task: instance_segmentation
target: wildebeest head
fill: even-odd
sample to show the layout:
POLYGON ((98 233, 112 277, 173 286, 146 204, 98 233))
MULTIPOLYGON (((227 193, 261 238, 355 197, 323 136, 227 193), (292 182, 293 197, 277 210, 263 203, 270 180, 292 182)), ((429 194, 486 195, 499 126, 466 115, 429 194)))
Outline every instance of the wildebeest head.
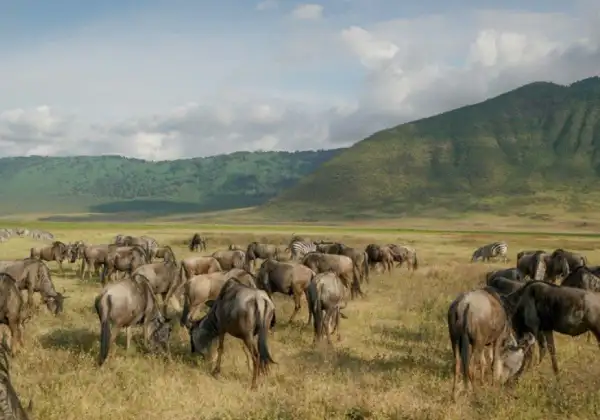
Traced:
POLYGON ((68 297, 56 291, 56 295, 47 297, 43 300, 47 307, 49 311, 56 315, 62 312, 64 307, 64 300, 68 297))
POLYGON ((555 250, 551 255, 547 263, 547 271, 550 276, 555 277, 559 275, 565 278, 569 275, 570 270, 568 258, 564 251, 560 250, 555 250))
POLYGON ((213 328, 210 327, 208 322, 208 315, 206 315, 199 320, 193 322, 189 328, 189 332, 191 344, 191 351, 195 354, 199 354, 203 359, 207 359, 211 346, 217 335, 213 328))
POLYGON ((173 328, 170 318, 164 318, 162 315, 157 317, 152 321, 151 326, 150 341, 149 339, 150 345, 153 349, 160 348, 164 350, 168 350, 168 345, 173 328))

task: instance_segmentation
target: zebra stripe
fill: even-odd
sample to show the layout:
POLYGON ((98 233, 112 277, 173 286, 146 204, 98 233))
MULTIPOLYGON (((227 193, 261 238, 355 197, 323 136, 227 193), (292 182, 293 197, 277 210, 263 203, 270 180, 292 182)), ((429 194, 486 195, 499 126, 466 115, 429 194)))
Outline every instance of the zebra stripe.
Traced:
POLYGON ((496 242, 483 246, 479 248, 474 252, 472 257, 472 261, 475 261, 480 258, 484 261, 497 257, 501 256, 505 263, 508 259, 507 256, 508 248, 507 244, 501 240, 500 242, 496 242))
POLYGON ((302 257, 309 252, 313 252, 317 251, 317 247, 315 243, 310 242, 293 241, 290 247, 292 259, 297 259, 302 257))

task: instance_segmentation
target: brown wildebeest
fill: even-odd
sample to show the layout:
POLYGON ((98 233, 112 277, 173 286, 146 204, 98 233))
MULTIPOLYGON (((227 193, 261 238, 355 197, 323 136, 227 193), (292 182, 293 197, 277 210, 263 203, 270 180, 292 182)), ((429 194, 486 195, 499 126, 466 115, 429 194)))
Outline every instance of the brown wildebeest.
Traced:
POLYGON ((223 271, 223 269, 217 259, 213 257, 209 256, 191 256, 184 258, 181 262, 181 266, 185 273, 185 278, 189 279, 195 275, 206 274, 223 271))
POLYGON ((386 246, 382 246, 375 244, 370 244, 365 248, 368 258, 368 262, 372 269, 374 269, 377 263, 381 263, 383 267, 383 273, 387 270, 390 275, 392 274, 393 263, 394 261, 392 253, 390 249, 386 246))
POLYGON ((99 275, 99 270, 103 265, 105 268, 108 261, 109 249, 114 247, 108 244, 102 244, 100 245, 80 245, 79 250, 82 256, 82 260, 80 270, 80 277, 83 281, 85 278, 85 273, 89 274, 88 278, 91 278, 93 268, 96 275, 99 275))
POLYGON ((317 250, 323 253, 339 255, 344 255, 352 259, 355 265, 359 268, 360 278, 360 282, 366 281, 368 284, 370 279, 369 260, 366 251, 346 246, 346 245, 338 243, 330 244, 318 245, 317 250))
POLYGON ((508 342, 502 348, 500 357, 502 362, 501 374, 499 378, 501 384, 505 384, 508 382, 515 382, 523 372, 527 365, 528 360, 531 356, 533 347, 536 341, 534 335, 530 333, 526 333, 522 339, 517 342, 515 339, 513 334, 511 332, 508 342))
POLYGON ((0 411, 3 419, 22 420, 29 420, 29 416, 32 414, 33 404, 31 398, 27 409, 24 409, 14 388, 10 376, 10 360, 9 358, 12 353, 11 349, 6 341, 6 337, 4 334, 0 343, 0 411))
MULTIPOLYGON (((279 262, 274 259, 266 259, 261 265, 259 271, 256 276, 256 280, 258 288, 265 290, 270 297, 277 292, 294 297, 294 310, 288 322, 292 323, 301 308, 302 295, 305 295, 308 303, 308 294, 307 289, 310 282, 316 273, 308 267, 302 264, 287 262, 279 262)), ((310 323, 312 314, 309 309, 308 325, 310 323)))
POLYGON ((478 358, 481 364, 481 380, 484 380, 485 350, 486 345, 492 345, 493 363, 493 370, 492 383, 500 378, 502 368, 500 354, 502 344, 510 332, 510 324, 506 313, 499 296, 490 289, 478 289, 460 294, 449 306, 447 317, 450 340, 454 356, 455 368, 452 394, 455 401, 458 395, 458 381, 462 370, 464 388, 473 390, 474 374, 471 364, 473 357, 478 358))
POLYGON ((206 251, 206 238, 202 237, 199 233, 195 233, 192 238, 188 246, 190 251, 197 251, 198 249, 206 251))
POLYGON ((163 314, 167 315, 168 302, 171 300, 175 310, 179 312, 181 308, 177 299, 171 299, 174 295, 176 291, 182 284, 184 279, 181 278, 183 271, 177 263, 174 252, 169 246, 165 246, 163 262, 145 264, 140 266, 132 272, 132 276, 136 274, 141 274, 144 278, 148 279, 153 289, 154 295, 160 295, 163 301, 163 314))
POLYGON ((171 323, 161 312, 156 296, 153 292, 149 280, 140 275, 136 275, 105 286, 102 291, 95 299, 94 304, 101 325, 100 342, 99 366, 103 364, 109 355, 109 351, 120 331, 124 326, 126 330, 126 351, 130 347, 132 335, 131 326, 143 324, 144 330, 144 342, 146 346, 154 348, 161 346, 168 354, 169 350, 169 340, 172 329, 171 323), (110 331, 112 322, 114 329, 110 331))
POLYGON ((399 268, 405 263, 406 263, 408 270, 412 273, 418 269, 419 264, 417 254, 415 249, 411 247, 405 245, 387 244, 386 246, 390 249, 393 258, 397 263, 396 267, 399 268))
POLYGON ((106 285, 106 279, 111 277, 115 272, 120 272, 130 274, 143 264, 147 264, 151 262, 149 254, 144 248, 138 245, 132 245, 134 246, 118 247, 109 250, 105 266, 101 276, 102 285, 106 285))
POLYGON ((517 336, 521 337, 527 332, 531 332, 537 338, 540 354, 540 364, 545 354, 546 345, 551 356, 553 370, 557 376, 559 372, 556 356, 553 331, 576 337, 590 330, 600 344, 600 295, 595 292, 571 287, 557 285, 541 281, 532 281, 527 283, 520 289, 511 294, 504 297, 504 301, 512 316, 512 324, 517 336))
POLYGON ((55 261, 58 263, 61 274, 64 275, 64 270, 62 264, 64 260, 68 258, 68 249, 67 245, 62 242, 58 241, 54 241, 51 245, 41 248, 30 248, 30 258, 36 258, 45 261, 55 261))
POLYGON ((31 310, 26 306, 20 293, 16 286, 15 279, 6 273, 0 273, 0 321, 9 327, 11 335, 11 339, 13 354, 17 354, 17 349, 23 346, 23 329, 24 325, 31 317, 31 310))
POLYGON ((518 254, 517 265, 517 269, 526 277, 528 277, 532 280, 545 281, 547 278, 547 264, 548 254, 541 250, 539 250, 532 253, 523 252, 523 251, 518 254))
POLYGON ((166 245, 165 246, 161 246, 157 248, 156 249, 154 252, 154 257, 164 259, 166 254, 167 255, 173 252, 170 246, 166 245))
POLYGON ((252 380, 250 389, 256 389, 256 382, 259 374, 268 374, 269 364, 276 363, 272 358, 267 345, 268 330, 275 325, 275 306, 265 291, 247 286, 232 278, 226 281, 206 316, 199 321, 193 324, 189 331, 191 343, 192 353, 200 353, 204 358, 213 342, 218 338, 217 360, 212 373, 216 377, 220 372, 224 346, 225 335, 229 334, 243 341, 252 358, 253 364, 252 380))
POLYGON ((337 339, 341 342, 341 336, 339 330, 339 323, 340 317, 345 317, 340 311, 346 306, 344 285, 338 276, 332 272, 318 273, 310 282, 307 290, 309 310, 313 317, 314 335, 313 343, 315 343, 323 337, 323 328, 327 337, 327 341, 331 346, 331 334, 337 331, 337 339))
POLYGON ((241 245, 231 244, 228 246, 228 250, 234 250, 245 251, 246 248, 242 247, 241 245))
POLYGON ((317 252, 308 252, 302 260, 302 264, 308 267, 318 274, 323 272, 330 271, 336 273, 343 283, 345 287, 349 289, 353 300, 356 293, 364 296, 360 284, 360 271, 351 258, 343 255, 324 254, 317 252))
POLYGON ((62 294, 57 292, 51 278, 51 274, 47 265, 42 261, 38 259, 27 258, 22 260, 4 261, 0 261, 0 272, 8 273, 16 282, 16 286, 19 291, 26 290, 28 296, 27 303, 30 308, 37 310, 37 305, 35 305, 33 296, 35 292, 39 292, 43 302, 47 307, 49 311, 56 315, 62 312, 64 301, 67 297, 62 294))
POLYGON ((211 256, 215 258, 219 263, 223 270, 230 270, 233 268, 247 269, 245 270, 250 271, 250 267, 246 265, 245 251, 240 251, 223 250, 214 252, 211 256))
POLYGON ((250 268, 253 270, 256 268, 256 262, 259 258, 265 260, 270 259, 279 260, 279 249, 277 245, 272 244, 260 243, 255 241, 250 243, 247 247, 245 255, 245 262, 247 269, 250 268))
POLYGON ((207 302, 214 301, 217 297, 223 285, 230 278, 234 278, 247 286, 256 288, 254 276, 246 270, 235 268, 231 270, 194 276, 188 279, 184 286, 184 305, 180 320, 180 325, 189 327, 197 312, 201 308, 202 304, 208 304, 207 302))
POLYGON ((516 268, 509 268, 507 269, 503 269, 491 271, 486 273, 485 278, 486 282, 487 282, 496 277, 500 277, 516 281, 524 281, 524 276, 522 272, 516 268))
POLYGON ((486 281, 486 284, 494 289, 498 294, 503 295, 507 295, 519 289, 525 285, 525 282, 517 281, 502 277, 492 277, 486 281))

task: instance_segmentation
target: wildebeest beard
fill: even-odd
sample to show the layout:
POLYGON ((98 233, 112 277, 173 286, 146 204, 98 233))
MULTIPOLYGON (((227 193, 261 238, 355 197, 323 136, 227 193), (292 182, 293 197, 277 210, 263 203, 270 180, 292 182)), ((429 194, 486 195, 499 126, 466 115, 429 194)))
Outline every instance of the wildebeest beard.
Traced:
POLYGON ((199 320, 193 323, 189 331, 191 347, 191 352, 200 354, 205 359, 211 346, 218 336, 217 318, 212 309, 209 313, 199 320))
POLYGON ((167 345, 169 341, 172 330, 172 325, 169 319, 164 319, 160 316, 153 319, 151 326, 152 330, 150 337, 150 345, 155 349, 160 346, 165 350, 167 349, 167 345))

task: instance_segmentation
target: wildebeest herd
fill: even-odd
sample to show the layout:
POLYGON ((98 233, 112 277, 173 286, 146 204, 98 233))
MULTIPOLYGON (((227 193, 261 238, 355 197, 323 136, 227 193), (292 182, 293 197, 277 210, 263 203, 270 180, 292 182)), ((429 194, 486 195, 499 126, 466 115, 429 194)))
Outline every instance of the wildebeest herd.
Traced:
MULTIPOLYGON (((528 250, 517 252, 516 267, 488 272, 485 277, 485 286, 460 294, 450 305, 447 316, 450 339, 455 360, 453 396, 456 400, 459 390, 457 386, 462 372, 464 388, 473 389, 474 369, 473 359, 479 361, 482 383, 488 361, 492 366, 492 381, 513 382, 532 365, 533 345, 537 342, 539 350, 539 364, 548 348, 555 374, 559 374, 553 332, 576 336, 591 331, 600 345, 600 294, 600 266, 588 266, 587 257, 562 249, 557 249, 551 252, 540 250, 528 250)), ((470 260, 500 258, 506 261, 508 248, 505 242, 497 242, 477 249, 470 260)))
MULTIPOLYGON (((209 255, 194 255, 178 260, 172 248, 146 236, 117 235, 109 244, 64 243, 55 239, 50 245, 31 249, 28 258, 0 262, 0 310, 11 334, 11 346, 13 355, 22 343, 23 327, 36 313, 32 294, 39 293, 45 306, 55 315, 62 313, 66 296, 55 289, 47 262, 55 262, 62 273, 62 262, 81 263, 77 271, 81 280, 97 275, 104 286, 93 302, 100 324, 100 348, 98 363, 103 366, 114 349, 116 336, 124 327, 126 334, 126 348, 130 346, 133 326, 142 325, 144 342, 150 351, 161 351, 169 358, 173 318, 169 316, 169 304, 189 334, 191 353, 212 361, 214 376, 219 374, 223 354, 224 337, 228 334, 242 341, 252 375, 250 389, 256 389, 258 376, 266 374, 274 360, 268 346, 269 331, 276 325, 277 309, 271 297, 276 292, 293 297, 295 307, 288 322, 295 320, 305 298, 308 305, 308 326, 312 323, 314 344, 324 339, 331 346, 334 333, 340 339, 340 323, 349 300, 365 296, 363 288, 373 270, 379 266, 391 275, 394 266, 406 265, 410 273, 420 268, 416 250, 408 245, 370 244, 363 250, 337 242, 315 241, 294 235, 287 245, 252 242, 244 246, 232 244, 209 255), (28 290, 27 302, 21 295, 22 290, 28 290), (205 305, 208 309, 204 317, 200 313, 205 305)), ((537 341, 541 360, 547 347, 557 371, 552 331, 576 336, 590 330, 600 341, 600 300, 591 290, 600 290, 600 268, 588 266, 585 258, 558 248, 555 252, 523 251, 518 254, 516 267, 487 273, 484 287, 463 293, 451 303, 448 313, 448 327, 456 364, 453 395, 457 395, 457 382, 461 372, 466 386, 473 386, 472 358, 479 361, 482 381, 487 364, 493 365, 492 381, 513 382, 531 365, 532 347, 537 341), (561 286, 553 284, 559 276, 562 280, 561 286)), ((507 259, 507 243, 498 242, 477 249, 470 260, 497 258, 507 259)), ((207 238, 195 233, 187 246, 191 251, 206 250, 207 238)))

